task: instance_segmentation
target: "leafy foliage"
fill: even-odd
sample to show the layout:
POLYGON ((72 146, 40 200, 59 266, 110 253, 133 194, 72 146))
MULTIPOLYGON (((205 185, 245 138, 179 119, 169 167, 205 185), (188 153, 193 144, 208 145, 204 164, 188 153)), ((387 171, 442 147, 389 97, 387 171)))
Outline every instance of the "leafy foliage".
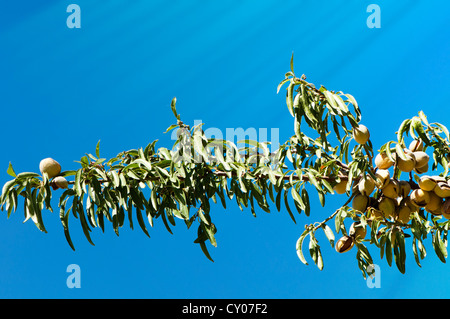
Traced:
MULTIPOLYGON (((298 257, 305 264, 309 264, 303 253, 305 240, 309 236, 308 253, 319 269, 325 267, 316 231, 323 231, 331 246, 338 246, 335 236, 340 233, 348 239, 346 249, 356 247, 357 264, 365 278, 373 261, 366 244, 375 247, 390 266, 393 261, 401 272, 405 273, 406 243, 410 241, 417 265, 426 255, 424 240, 431 237, 433 247, 439 259, 445 263, 449 221, 436 211, 428 212, 424 206, 412 210, 406 221, 398 218, 399 208, 405 204, 407 195, 395 204, 396 210, 393 215, 379 214, 378 204, 384 196, 382 188, 377 188, 362 211, 355 208, 352 202, 361 191, 358 186, 365 177, 377 181, 377 168, 374 162, 374 151, 370 139, 361 144, 355 142, 354 133, 361 123, 361 112, 353 95, 328 90, 323 86, 317 88, 303 76, 295 77, 292 57, 290 70, 278 86, 277 91, 286 86, 286 104, 289 112, 294 119, 294 135, 276 150, 269 150, 269 143, 246 140, 235 143, 225 140, 207 138, 200 124, 192 127, 182 122, 176 108, 176 99, 172 100, 171 107, 177 122, 169 126, 166 132, 176 130, 177 139, 171 149, 163 147, 156 148, 156 140, 145 147, 122 152, 112 159, 100 158, 100 143, 96 145, 95 155, 87 154, 78 161, 80 168, 72 171, 63 171, 58 175, 70 179, 68 188, 60 195, 58 205, 61 221, 68 244, 75 250, 69 231, 69 218, 78 219, 87 240, 94 245, 89 233, 98 226, 104 232, 105 221, 110 222, 116 235, 126 222, 133 229, 137 220, 139 228, 150 238, 149 226, 153 227, 156 220, 160 219, 169 233, 178 221, 197 229, 197 236, 194 241, 211 261, 206 243, 217 246, 215 235, 218 230, 212 219, 211 203, 219 203, 226 209, 228 200, 235 200, 241 210, 248 209, 256 217, 258 209, 270 213, 269 201, 273 203, 278 211, 285 209, 295 223, 299 213, 311 216, 310 191, 317 192, 321 205, 325 206, 326 196, 335 194, 337 185, 344 182, 347 200, 324 221, 306 225, 296 244, 298 257), (346 221, 356 224, 364 231, 364 237, 358 238, 347 229, 346 221)), ((381 146, 377 153, 383 153, 394 163, 392 179, 399 182, 405 174, 412 189, 418 189, 419 174, 414 172, 404 173, 399 168, 398 162, 407 158, 406 137, 423 142, 424 148, 432 151, 432 170, 443 169, 440 177, 444 178, 448 175, 449 145, 449 130, 440 123, 429 123, 422 111, 417 116, 403 121, 396 133, 396 139, 381 146)), ((42 216, 43 209, 52 210, 51 199, 58 186, 44 173, 25 172, 16 174, 11 163, 6 172, 14 178, 4 184, 0 201, 1 210, 6 212, 8 217, 19 208, 19 196, 23 199, 25 221, 31 219, 40 231, 46 232, 42 216)))

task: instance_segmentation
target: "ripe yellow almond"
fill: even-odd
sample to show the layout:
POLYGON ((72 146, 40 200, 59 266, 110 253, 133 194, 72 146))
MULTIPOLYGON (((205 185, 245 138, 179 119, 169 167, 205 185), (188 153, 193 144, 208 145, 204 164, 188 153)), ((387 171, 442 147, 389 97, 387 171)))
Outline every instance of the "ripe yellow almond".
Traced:
POLYGON ((386 187, 382 188, 382 192, 384 196, 389 198, 394 199, 398 197, 399 195, 399 186, 397 181, 393 179, 391 179, 386 187))
POLYGON ((421 174, 426 173, 429 169, 429 165, 428 163, 423 166, 418 168, 419 167, 415 167, 414 170, 417 174, 421 174))
POLYGON ((367 127, 361 124, 358 127, 354 128, 353 129, 353 137, 358 144, 364 144, 369 140, 370 136, 370 135, 369 131, 367 127))
POLYGON ((425 191, 432 191, 435 187, 437 183, 436 180, 429 176, 424 176, 420 177, 418 184, 421 189, 425 191))
POLYGON ((358 189, 361 194, 368 196, 373 192, 375 187, 375 183, 371 176, 367 175, 361 179, 358 184, 358 189))
POLYGON ((423 141, 420 139, 416 139, 411 142, 408 148, 413 152, 419 151, 423 151, 423 141))
POLYGON ((445 218, 450 219, 450 199, 446 199, 443 204, 441 210, 442 214, 445 218))
POLYGON ((53 179, 52 183, 58 187, 56 188, 60 188, 64 189, 68 188, 68 182, 65 178, 61 176, 58 176, 53 179))
POLYGON ((337 252, 342 253, 349 251, 354 245, 354 241, 352 237, 348 236, 342 236, 336 243, 335 248, 337 252))
POLYGON ((413 153, 416 161, 416 168, 420 168, 428 164, 429 160, 429 155, 426 153, 422 151, 416 151, 413 153))
POLYGON ((408 206, 410 209, 412 214, 413 213, 419 211, 419 207, 418 207, 414 204, 412 202, 410 197, 407 197, 404 202, 406 206, 408 206))
POLYGON ((411 213, 411 208, 407 205, 403 205, 399 210, 398 212, 397 221, 402 222, 400 223, 406 224, 409 222, 411 213))
POLYGON ((438 210, 440 211, 442 207, 443 201, 444 200, 433 192, 429 192, 430 199, 428 203, 425 207, 425 209, 429 212, 433 212, 438 210))
POLYGON ((58 162, 51 158, 46 158, 42 160, 41 159, 39 166, 39 167, 41 174, 47 173, 48 178, 52 178, 60 174, 61 170, 61 166, 58 162))
POLYGON ((377 154, 374 161, 375 161, 375 166, 379 169, 387 169, 393 166, 394 162, 388 157, 386 153, 380 153, 378 154, 377 154))
POLYGON ((450 197, 450 185, 444 182, 438 182, 434 189, 433 190, 436 195, 442 198, 450 197))
POLYGON ((333 190, 338 194, 344 194, 346 192, 347 184, 348 184, 346 180, 342 180, 333 187, 333 190))
POLYGON ((365 195, 361 194, 358 194, 353 198, 352 203, 352 208, 357 211, 364 213, 368 205, 369 197, 365 195))
POLYGON ((429 203, 430 199, 430 192, 425 191, 419 188, 412 191, 410 197, 413 204, 418 207, 424 207, 429 203))
POLYGON ((386 197, 381 198, 381 199, 379 203, 379 209, 382 213, 385 218, 395 218, 396 212, 396 207, 395 203, 393 199, 386 197))
POLYGON ((376 182, 376 186, 380 189, 381 189, 388 185, 390 181, 390 174, 389 170, 385 169, 378 169, 375 174, 375 175, 377 178, 376 182))
POLYGON ((410 186, 409 182, 405 181, 401 181, 398 183, 399 187, 399 196, 403 197, 404 198, 408 196, 411 190, 411 186, 410 186))
POLYGON ((416 164, 414 156, 412 155, 405 154, 406 158, 406 160, 401 159, 403 158, 398 157, 397 167, 403 172, 410 172, 415 168, 416 164))

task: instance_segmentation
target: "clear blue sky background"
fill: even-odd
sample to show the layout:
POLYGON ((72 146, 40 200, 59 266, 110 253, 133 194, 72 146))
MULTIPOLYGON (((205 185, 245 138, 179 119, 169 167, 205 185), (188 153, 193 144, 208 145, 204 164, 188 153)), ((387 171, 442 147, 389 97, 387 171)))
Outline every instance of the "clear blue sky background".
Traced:
MULTIPOLYGON (((38 171, 39 160, 49 156, 58 160, 65 170, 78 168, 76 161, 87 152, 94 152, 97 141, 101 140, 101 155, 109 158, 124 150, 141 147, 157 138, 159 146, 171 147, 170 135, 162 133, 174 120, 168 104, 177 95, 179 112, 186 123, 201 120, 210 128, 279 128, 281 142, 293 135, 293 121, 286 108, 284 94, 276 95, 276 86, 288 70, 291 54, 295 51, 295 69, 313 83, 353 94, 362 108, 364 124, 370 128, 375 148, 396 137, 394 133, 403 119, 424 111, 431 120, 449 125, 448 100, 450 65, 449 21, 450 3, 446 1, 224 1, 48 1, 22 1, 0 1, 0 77, 1 133, 0 184, 10 179, 5 170, 11 160, 16 171, 38 171), (68 29, 66 8, 71 2, 81 6, 81 29, 68 29), (381 29, 368 29, 366 8, 371 2, 381 6, 381 29)), ((409 244, 405 276, 378 257, 378 250, 370 250, 381 268, 381 288, 368 289, 356 264, 355 251, 338 255, 322 235, 318 235, 326 265, 321 272, 314 265, 304 266, 296 256, 295 244, 306 223, 323 220, 346 200, 342 196, 330 197, 324 209, 314 200, 310 219, 302 215, 294 225, 285 211, 268 214, 261 211, 255 219, 249 210, 241 212, 233 202, 226 211, 220 207, 213 208, 212 214, 218 229, 218 248, 209 248, 215 262, 208 261, 194 242, 196 229, 189 230, 181 223, 169 234, 159 219, 148 238, 138 229, 131 231, 126 223, 117 237, 108 223, 104 234, 97 228, 92 234, 95 248, 85 240, 78 220, 71 219, 71 232, 77 251, 72 251, 65 240, 58 213, 43 212, 48 234, 41 233, 31 221, 24 224, 22 208, 8 220, 5 213, 0 214, 0 298, 449 298, 450 267, 439 261, 430 245, 421 269, 416 265, 409 244), (69 289, 66 285, 68 264, 78 264, 81 269, 81 289, 69 289)))

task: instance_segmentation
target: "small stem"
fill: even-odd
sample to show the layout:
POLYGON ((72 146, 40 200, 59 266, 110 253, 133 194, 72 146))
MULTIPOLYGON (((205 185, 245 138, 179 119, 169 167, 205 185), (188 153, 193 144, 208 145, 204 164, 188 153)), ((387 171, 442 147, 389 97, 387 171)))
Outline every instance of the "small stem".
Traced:
MULTIPOLYGON (((312 228, 312 230, 313 232, 317 230, 318 228, 322 227, 322 225, 326 224, 328 221, 335 217, 340 210, 340 208, 336 210, 336 211, 323 221, 319 223, 316 227, 312 228)), ((356 194, 357 193, 353 193, 341 207, 345 206, 350 203, 356 194)))

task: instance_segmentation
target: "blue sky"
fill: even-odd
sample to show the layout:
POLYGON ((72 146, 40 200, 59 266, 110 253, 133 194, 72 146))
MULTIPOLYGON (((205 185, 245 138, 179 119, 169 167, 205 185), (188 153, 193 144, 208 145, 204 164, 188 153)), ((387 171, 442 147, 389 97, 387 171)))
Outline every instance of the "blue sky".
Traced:
MULTIPOLYGON (((298 1, 118 1, 2 1, 0 5, 0 91, 2 148, 0 184, 9 180, 6 170, 11 161, 16 171, 37 171, 41 158, 54 157, 66 170, 78 168, 76 161, 87 152, 94 153, 97 141, 101 139, 101 155, 109 158, 124 150, 141 147, 158 138, 158 146, 171 147, 170 134, 162 134, 174 121, 169 105, 175 95, 178 100, 177 109, 186 123, 200 120, 210 128, 279 128, 281 142, 293 135, 293 121, 286 108, 284 94, 276 94, 276 86, 288 70, 290 57, 294 51, 296 73, 307 75, 308 81, 354 95, 363 111, 362 122, 369 128, 375 149, 394 137, 401 121, 423 110, 430 120, 449 125, 447 90, 450 86, 448 1, 298 1), (77 3, 81 9, 81 30, 66 27, 67 5, 77 3), (366 7, 373 2, 381 7, 381 29, 368 29, 366 7)), ((178 224, 171 236, 160 221, 150 230, 150 240, 138 229, 131 231, 126 224, 117 237, 109 224, 103 232, 96 228, 91 235, 96 247, 87 243, 77 219, 71 219, 71 235, 77 250, 72 252, 65 240, 58 213, 45 212, 43 217, 48 233, 41 233, 32 222, 23 223, 23 210, 19 210, 7 220, 5 213, 0 214, 0 298, 448 298, 450 293, 447 283, 450 278, 448 266, 440 262, 429 244, 427 257, 418 268, 409 248, 405 275, 378 258, 378 250, 370 250, 381 268, 381 288, 368 289, 356 264, 355 251, 338 255, 323 236, 319 235, 325 266, 323 271, 302 264, 296 255, 295 243, 307 223, 323 220, 346 200, 341 196, 329 197, 324 208, 313 195, 311 217, 299 216, 295 225, 286 212, 257 212, 257 219, 247 210, 241 211, 232 201, 226 210, 218 206, 213 209, 212 216, 218 229, 218 248, 209 248, 215 263, 208 261, 195 243, 196 230, 178 224), (66 267, 75 263, 81 268, 81 288, 68 289, 66 267)))

